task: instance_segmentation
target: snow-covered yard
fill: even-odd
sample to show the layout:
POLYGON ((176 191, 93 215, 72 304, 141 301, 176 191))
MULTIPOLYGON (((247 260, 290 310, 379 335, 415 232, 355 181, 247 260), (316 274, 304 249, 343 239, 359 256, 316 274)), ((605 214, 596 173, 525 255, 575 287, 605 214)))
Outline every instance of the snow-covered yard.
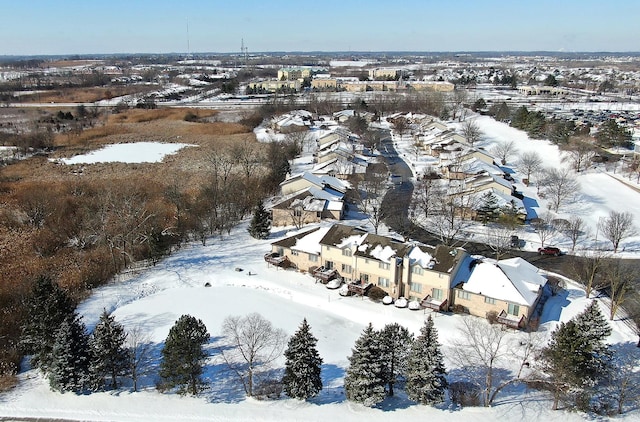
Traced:
MULTIPOLYGON (((262 257, 271 242, 285 236, 285 231, 274 233, 270 239, 261 242, 250 237, 242 225, 229 237, 211 240, 206 247, 194 243, 187 246, 154 267, 127 281, 114 283, 96 290, 79 308, 89 329, 95 325, 102 310, 112 311, 118 321, 128 329, 140 327, 151 336, 155 353, 159 352, 171 326, 184 313, 203 319, 213 338, 207 348, 210 355, 205 374, 211 388, 199 397, 184 397, 156 392, 154 377, 144 379, 140 392, 125 391, 97 393, 88 395, 62 394, 50 391, 47 383, 36 371, 28 370, 20 374, 20 384, 12 391, 0 396, 0 416, 46 417, 96 421, 253 420, 293 421, 304 420, 354 420, 389 421, 416 418, 438 421, 463 420, 491 421, 550 420, 577 421, 584 418, 578 414, 550 410, 551 403, 543 393, 516 388, 501 393, 493 408, 471 408, 459 409, 444 405, 434 408, 414 405, 401 394, 372 409, 346 401, 342 387, 344 372, 355 340, 370 321, 378 329, 391 322, 398 322, 416 333, 427 315, 423 312, 387 306, 356 297, 342 297, 335 291, 317 283, 308 275, 267 266, 262 257), (318 350, 324 360, 323 375, 324 388, 319 396, 306 402, 283 398, 279 400, 263 402, 245 398, 240 386, 223 368, 216 349, 223 319, 230 315, 244 315, 256 311, 291 335, 296 330, 303 318, 307 318, 313 333, 318 339, 318 350)), ((541 331, 547 336, 559 320, 566 320, 581 311, 587 303, 581 290, 571 285, 568 290, 548 300, 542 320, 541 331)), ((464 316, 433 313, 445 356, 449 356, 452 340, 460 336, 458 328, 464 316)), ((619 343, 635 354, 637 336, 625 325, 616 321, 611 341, 619 343)), ((516 342, 524 333, 512 332, 510 340, 516 342)), ((636 420, 636 413, 624 415, 623 419, 636 420)), ((455 369, 453 362, 446 357, 447 369, 455 369)), ((514 362, 505 361, 501 364, 509 369, 514 362)))

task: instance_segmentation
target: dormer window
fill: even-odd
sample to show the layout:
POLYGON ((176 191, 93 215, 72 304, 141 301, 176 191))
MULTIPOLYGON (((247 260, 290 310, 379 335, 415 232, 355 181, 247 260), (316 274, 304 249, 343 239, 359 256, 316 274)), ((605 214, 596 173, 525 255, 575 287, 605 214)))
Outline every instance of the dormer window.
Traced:
POLYGON ((342 250, 342 255, 345 256, 350 257, 352 256, 352 252, 351 249, 347 248, 346 248, 342 250))

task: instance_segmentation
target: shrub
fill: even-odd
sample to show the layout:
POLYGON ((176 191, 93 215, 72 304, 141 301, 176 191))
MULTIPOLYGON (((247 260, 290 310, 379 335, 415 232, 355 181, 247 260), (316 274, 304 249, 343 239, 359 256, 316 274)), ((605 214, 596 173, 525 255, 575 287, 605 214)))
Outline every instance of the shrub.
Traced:
POLYGON ((487 311, 486 317, 490 324, 494 324, 497 323, 498 317, 498 313, 495 311, 489 311, 488 313, 487 311))
POLYGON ((380 302, 387 294, 383 289, 377 286, 372 286, 369 290, 367 294, 368 297, 375 302, 380 302))
POLYGON ((195 113, 191 112, 187 112, 184 117, 184 121, 191 122, 196 122, 198 118, 198 117, 195 113))

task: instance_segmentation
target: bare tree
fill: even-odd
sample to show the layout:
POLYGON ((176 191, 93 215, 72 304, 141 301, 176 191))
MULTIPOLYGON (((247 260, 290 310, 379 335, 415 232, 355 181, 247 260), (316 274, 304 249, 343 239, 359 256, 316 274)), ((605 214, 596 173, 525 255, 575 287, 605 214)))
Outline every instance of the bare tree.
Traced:
POLYGON ((575 174, 570 170, 565 168, 561 169, 551 168, 553 169, 547 169, 544 173, 542 184, 544 185, 543 190, 544 194, 548 198, 550 207, 554 212, 558 212, 559 208, 575 195, 579 190, 579 185, 575 178, 575 174))
POLYGON ((458 88, 453 91, 452 97, 452 101, 453 105, 452 110, 452 119, 455 120, 457 116, 459 121, 463 120, 465 117, 465 112, 464 105, 467 101, 468 96, 466 89, 462 88, 458 88))
POLYGON ((543 161, 539 154, 534 151, 524 151, 520 156, 516 165, 517 168, 526 175, 525 185, 529 186, 531 179, 531 175, 534 174, 541 168, 543 161))
POLYGON ((613 259, 607 261, 603 272, 611 302, 610 314, 609 316, 612 321, 615 316, 626 301, 629 295, 635 287, 635 283, 639 275, 637 270, 633 265, 618 259, 613 259))
POLYGON ((589 298, 592 292, 605 286, 607 282, 602 275, 606 261, 610 258, 610 254, 604 251, 594 250, 592 251, 586 251, 571 261, 571 266, 570 270, 576 280, 584 286, 586 297, 589 298))
POLYGON ((475 120, 466 120, 462 125, 460 129, 462 134, 466 139, 469 144, 473 145, 477 142, 481 140, 483 133, 479 126, 475 120))
POLYGON ((510 158, 517 153, 517 149, 513 140, 507 141, 499 141, 494 145, 492 149, 492 153, 496 155, 501 161, 503 165, 507 164, 510 158))
POLYGON ((537 349, 541 340, 534 334, 529 335, 526 341, 520 341, 518 345, 508 339, 508 332, 502 325, 490 324, 486 321, 478 318, 467 317, 462 320, 462 325, 459 329, 462 339, 454 342, 452 350, 453 359, 466 370, 472 382, 480 387, 483 391, 483 402, 485 406, 490 406, 500 391, 508 385, 521 381, 526 374, 523 373, 528 361, 537 349), (501 362, 515 358, 520 362, 520 367, 516 377, 509 379, 496 379, 496 373, 501 362))
POLYGON ((584 140, 574 139, 566 146, 562 152, 562 160, 569 163, 576 172, 579 172, 588 166, 595 155, 595 150, 593 145, 584 140))
POLYGON ((292 132, 285 134, 285 143, 292 145, 295 150, 298 154, 303 151, 304 146, 309 144, 309 131, 305 126, 302 130, 292 132))
MULTIPOLYGON (((446 191, 440 179, 434 177, 429 172, 429 170, 425 170, 425 174, 416 182, 413 193, 413 202, 415 205, 416 212, 420 212, 420 217, 428 218, 436 208, 437 201, 445 195, 446 195, 446 191)), ((418 219, 419 215, 413 216, 418 219)))
POLYGON ((400 140, 401 140, 403 136, 410 128, 409 121, 404 117, 401 116, 396 118, 393 121, 394 128, 396 133, 400 136, 400 140))
POLYGON ((571 252, 574 252, 576 246, 579 241, 583 238, 588 236, 589 231, 584 220, 580 217, 575 215, 570 217, 566 224, 560 229, 571 241, 572 245, 571 252))
POLYGON ((127 332, 126 344, 129 354, 129 374, 131 377, 134 391, 138 391, 138 382, 141 377, 150 373, 152 365, 152 344, 150 335, 140 326, 136 326, 127 332))
POLYGON ((283 330, 274 328, 270 322, 256 312, 245 316, 230 316, 225 319, 222 326, 222 333, 226 340, 228 348, 220 348, 221 355, 228 367, 235 373, 242 384, 246 393, 250 397, 254 395, 254 387, 260 373, 270 368, 272 363, 282 355, 287 341, 287 335, 283 330))
POLYGON ((368 220, 372 225, 376 234, 377 234, 380 225, 385 217, 385 210, 382 206, 385 193, 387 189, 388 175, 383 166, 371 166, 371 169, 364 175, 364 179, 358 183, 357 194, 357 200, 360 210, 367 215, 368 220))
POLYGON ((548 212, 544 212, 537 217, 531 221, 531 225, 538 236, 541 242, 541 247, 545 247, 545 242, 556 233, 556 228, 553 219, 552 215, 548 212))
POLYGON ((464 187, 462 183, 455 185, 451 185, 448 191, 443 195, 436 199, 436 207, 432 215, 428 220, 429 227, 426 228, 434 231, 442 243, 448 246, 453 246, 465 231, 472 224, 469 220, 471 211, 475 208, 477 200, 474 196, 464 191, 464 187))
POLYGON ((488 224, 486 227, 486 233, 487 245, 495 254, 495 259, 498 260, 511 249, 511 238, 513 231, 511 228, 500 224, 488 224))
POLYGON ((627 237, 635 235, 638 232, 633 223, 633 216, 628 212, 618 212, 612 210, 607 218, 604 219, 599 222, 598 229, 603 233, 604 237, 612 242, 615 254, 617 251, 621 240, 627 237))

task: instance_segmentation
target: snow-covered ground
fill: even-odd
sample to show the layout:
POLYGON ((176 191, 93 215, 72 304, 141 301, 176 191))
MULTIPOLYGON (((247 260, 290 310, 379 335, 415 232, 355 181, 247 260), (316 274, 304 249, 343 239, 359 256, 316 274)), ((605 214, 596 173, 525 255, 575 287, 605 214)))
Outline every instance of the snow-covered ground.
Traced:
MULTIPOLYGON (((571 201, 561 207, 554 218, 567 219, 574 215, 581 216, 590 232, 577 249, 600 248, 613 250, 611 244, 597 230, 599 221, 607 217, 610 211, 628 212, 632 215, 637 227, 640 228, 640 186, 634 181, 608 170, 601 164, 595 164, 586 170, 575 174, 580 188, 571 201)), ((474 115, 469 117, 475 121, 483 133, 483 139, 475 145, 490 152, 496 142, 513 141, 519 154, 526 151, 535 151, 542 157, 544 168, 562 168, 569 165, 562 161, 562 155, 557 146, 546 140, 529 139, 527 133, 487 116, 474 115)), ((548 211, 547 201, 538 195, 535 176, 531 185, 527 187, 522 181, 522 175, 517 173, 516 164, 518 154, 514 154, 506 166, 516 172, 514 176, 516 189, 532 200, 525 202, 529 214, 535 216, 548 211)), ((423 155, 416 158, 415 153, 412 149, 412 138, 408 136, 400 137, 394 135, 394 142, 401 158, 408 163, 416 175, 423 173, 426 167, 434 164, 434 159, 423 155)), ((623 239, 617 257, 640 257, 640 229, 637 235, 623 239)), ((536 250, 541 245, 538 237, 529 227, 525 227, 517 234, 526 241, 525 250, 536 250)), ((553 244, 565 251, 570 249, 571 241, 560 233, 555 233, 545 244, 553 244)), ((468 230, 481 238, 486 229, 478 225, 468 230)), ((460 123, 449 123, 449 127, 456 128, 460 123)))
POLYGON ((138 142, 134 143, 116 144, 109 145, 94 151, 69 158, 60 159, 59 162, 66 164, 91 164, 109 162, 134 163, 144 163, 161 162, 165 156, 177 153, 179 150, 190 145, 186 144, 176 143, 144 142, 138 142))
MULTIPOLYGON (((34 369, 21 372, 19 385, 13 390, 0 396, 0 417, 46 417, 96 421, 255 420, 284 421, 313 420, 354 420, 389 421, 417 418, 438 421, 462 420, 493 421, 549 420, 578 421, 584 418, 578 414, 550 410, 551 402, 543 393, 516 388, 501 393, 493 408, 454 408, 447 404, 434 408, 411 404, 402 394, 386 401, 378 408, 371 409, 346 401, 342 385, 344 373, 355 340, 370 321, 378 329, 391 322, 398 322, 416 333, 427 316, 423 311, 413 311, 371 302, 367 299, 339 296, 338 292, 315 283, 309 275, 267 266, 261 256, 270 249, 269 243, 286 235, 285 231, 273 233, 270 239, 262 241, 248 237, 245 224, 223 239, 211 239, 206 247, 196 243, 188 245, 156 266, 127 281, 114 283, 96 290, 78 309, 91 330, 103 309, 113 312, 117 320, 128 329, 139 327, 150 335, 157 357, 170 328, 182 314, 190 314, 204 321, 213 338, 207 348, 210 355, 205 373, 211 389, 196 398, 156 392, 154 376, 143 380, 140 392, 132 392, 127 384, 122 391, 97 393, 88 395, 62 394, 50 391, 47 382, 34 369), (221 323, 226 316, 247 314, 256 311, 291 335, 296 330, 303 318, 307 319, 318 342, 318 350, 324 360, 323 369, 324 388, 318 397, 305 402, 285 398, 263 402, 245 398, 240 386, 223 368, 216 348, 220 341, 221 323)), ((579 288, 569 285, 568 290, 548 300, 542 319, 541 331, 546 337, 559 320, 565 321, 585 308, 587 301, 579 288)), ((433 314, 445 356, 449 356, 452 340, 460 335, 458 328, 464 315, 433 314)), ((610 341, 637 353, 635 332, 616 320, 610 341)), ((509 339, 516 344, 523 333, 512 332, 509 339)), ((512 369, 515 363, 505 360, 499 366, 512 369)), ((637 420, 637 413, 624 415, 622 419, 637 420)), ((454 363, 447 358, 447 369, 455 370, 454 363)))

